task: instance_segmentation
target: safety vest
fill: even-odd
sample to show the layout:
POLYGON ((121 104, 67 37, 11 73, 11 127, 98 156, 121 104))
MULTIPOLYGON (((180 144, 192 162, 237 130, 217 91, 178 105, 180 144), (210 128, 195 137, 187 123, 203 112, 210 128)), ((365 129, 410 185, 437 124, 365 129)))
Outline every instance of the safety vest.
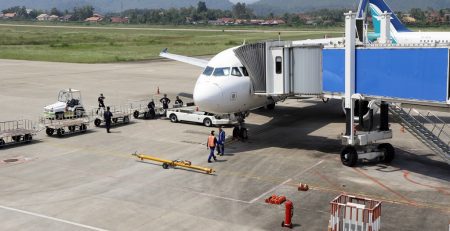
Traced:
POLYGON ((215 142, 214 141, 215 137, 211 135, 208 137, 208 146, 211 147, 215 147, 215 142))

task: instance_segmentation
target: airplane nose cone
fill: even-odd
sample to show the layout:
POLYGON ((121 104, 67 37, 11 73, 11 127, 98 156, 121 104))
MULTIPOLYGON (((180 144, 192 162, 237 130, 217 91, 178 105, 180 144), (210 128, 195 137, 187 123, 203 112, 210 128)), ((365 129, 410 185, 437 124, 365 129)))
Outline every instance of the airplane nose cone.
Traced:
POLYGON ((202 83, 196 85, 194 90, 193 97, 195 103, 199 108, 199 109, 203 111, 214 112, 218 109, 222 96, 222 91, 220 87, 213 83, 202 83))

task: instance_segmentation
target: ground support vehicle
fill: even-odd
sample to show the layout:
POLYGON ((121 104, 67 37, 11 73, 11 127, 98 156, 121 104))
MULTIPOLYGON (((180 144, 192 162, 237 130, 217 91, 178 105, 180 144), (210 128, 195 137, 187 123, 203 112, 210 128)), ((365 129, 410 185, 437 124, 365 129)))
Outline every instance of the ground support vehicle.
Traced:
POLYGON ((190 122, 202 124, 207 127, 225 125, 230 125, 236 123, 237 121, 234 115, 217 115, 210 113, 201 111, 197 111, 195 107, 183 107, 179 108, 175 108, 169 109, 168 108, 166 117, 170 119, 173 123, 180 122, 190 122))
MULTIPOLYGON (((132 115, 131 109, 129 107, 121 106, 110 106, 110 111, 111 111, 113 115, 112 120, 112 126, 120 124, 128 124, 132 115)), ((94 109, 91 114, 93 115, 94 120, 94 124, 97 128, 98 127, 105 122, 104 117, 104 110, 101 108, 100 110, 94 109)))
POLYGON ((56 120, 49 119, 43 118, 40 120, 41 126, 45 127, 46 133, 48 136, 52 136, 55 134, 59 137, 61 137, 70 134, 78 133, 82 133, 86 132, 89 126, 90 122, 90 118, 86 116, 82 116, 84 117, 70 119, 56 120))
POLYGON ((17 120, 15 121, 10 121, 0 122, 0 148, 8 145, 22 143, 29 143, 33 140, 33 136, 39 132, 38 127, 33 121, 27 120, 17 120))
POLYGON ((131 155, 134 156, 140 159, 141 161, 148 160, 162 163, 162 168, 167 169, 170 167, 174 168, 176 167, 180 167, 182 168, 195 170, 199 171, 204 172, 207 174, 211 174, 216 171, 211 168, 207 168, 199 166, 192 165, 191 161, 185 160, 176 160, 170 161, 172 160, 167 160, 152 156, 148 155, 134 153, 134 154, 131 155))
POLYGON ((81 117, 85 115, 85 110, 82 104, 81 92, 78 90, 72 89, 64 89, 59 92, 58 99, 56 103, 44 107, 44 118, 49 119, 63 119, 77 117, 81 117))
POLYGON ((165 115, 165 110, 162 106, 156 105, 155 109, 154 110, 150 110, 147 105, 148 104, 142 103, 135 103, 137 104, 132 104, 131 106, 133 113, 133 117, 136 119, 142 118, 143 119, 154 119, 165 115))

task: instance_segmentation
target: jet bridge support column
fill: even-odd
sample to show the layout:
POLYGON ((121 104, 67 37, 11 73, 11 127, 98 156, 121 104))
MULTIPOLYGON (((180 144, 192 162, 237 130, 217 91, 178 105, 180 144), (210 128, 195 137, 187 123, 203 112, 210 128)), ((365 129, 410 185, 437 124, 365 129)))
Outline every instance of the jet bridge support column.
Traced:
MULTIPOLYGON (((349 13, 345 14, 346 21, 345 66, 345 100, 346 122, 346 129, 345 133, 342 137, 342 142, 345 146, 341 153, 341 160, 344 165, 352 167, 356 165, 358 159, 373 160, 378 160, 387 163, 393 160, 395 153, 394 147, 387 143, 377 145, 376 141, 392 138, 392 130, 389 129, 388 112, 388 106, 385 102, 381 102, 380 128, 372 132, 373 108, 373 103, 370 112, 371 113, 368 131, 357 131, 355 124, 355 100, 361 101, 365 99, 361 94, 356 94, 356 89, 355 82, 357 77, 355 73, 356 60, 355 56, 356 36, 355 32, 356 28, 356 15, 350 11, 349 13)), ((364 128, 364 118, 361 116, 359 123, 364 128)))
POLYGON ((355 40, 356 34, 355 35, 356 19, 356 14, 350 11, 349 13, 345 14, 346 21, 345 24, 345 36, 346 34, 345 43, 345 108, 347 121, 346 122, 346 130, 345 135, 350 137, 350 145, 354 139, 354 102, 351 95, 355 94, 355 44, 356 44, 355 40))

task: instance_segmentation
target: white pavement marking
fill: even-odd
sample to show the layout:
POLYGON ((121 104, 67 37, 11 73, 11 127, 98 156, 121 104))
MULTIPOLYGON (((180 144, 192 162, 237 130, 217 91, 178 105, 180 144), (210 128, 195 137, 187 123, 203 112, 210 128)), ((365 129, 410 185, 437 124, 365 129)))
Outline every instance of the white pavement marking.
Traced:
MULTIPOLYGON (((291 178, 287 180, 280 184, 265 192, 259 196, 251 200, 249 203, 253 203, 260 199, 271 192, 274 191, 283 185, 291 181, 293 179, 291 178)), ((295 175, 293 178, 295 178, 308 171, 317 166, 321 164, 324 160, 322 160, 318 162, 310 167, 295 175)))
POLYGON ((260 199, 267 194, 271 192, 276 190, 278 188, 287 183, 291 181, 293 179, 289 179, 280 184, 265 192, 259 196, 251 200, 249 203, 253 203, 260 199))
POLYGON ((232 198, 224 197, 211 194, 206 193, 196 192, 197 193, 201 195, 208 196, 206 197, 211 197, 227 200, 237 202, 244 203, 248 204, 252 202, 250 202, 241 200, 232 198))
POLYGON ((85 225, 78 223, 73 222, 57 218, 48 216, 41 214, 30 212, 22 210, 9 207, 3 206, 0 205, 1 210, 2 209, 11 211, 25 214, 42 218, 59 222, 75 226, 91 230, 100 231, 108 231, 105 229, 103 229, 91 226, 85 225))

